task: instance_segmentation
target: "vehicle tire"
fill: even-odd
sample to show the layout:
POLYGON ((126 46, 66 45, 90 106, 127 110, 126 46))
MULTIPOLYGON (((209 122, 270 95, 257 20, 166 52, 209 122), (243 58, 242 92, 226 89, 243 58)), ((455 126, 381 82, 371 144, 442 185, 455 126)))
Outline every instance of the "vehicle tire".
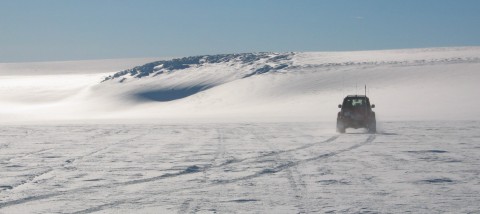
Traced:
POLYGON ((338 133, 345 133, 345 129, 346 129, 343 123, 340 119, 337 119, 336 130, 338 133))
POLYGON ((369 133, 376 133, 376 120, 374 116, 370 121, 369 123, 368 130, 369 133))

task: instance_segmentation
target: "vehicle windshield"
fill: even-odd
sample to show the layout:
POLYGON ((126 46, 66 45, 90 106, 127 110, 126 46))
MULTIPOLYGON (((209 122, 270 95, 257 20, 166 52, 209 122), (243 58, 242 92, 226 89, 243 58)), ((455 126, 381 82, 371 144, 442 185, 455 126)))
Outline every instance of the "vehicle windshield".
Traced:
POLYGON ((350 98, 346 98, 343 103, 343 106, 346 108, 357 108, 364 107, 368 106, 368 100, 367 100, 364 98, 357 98, 354 97, 350 98))

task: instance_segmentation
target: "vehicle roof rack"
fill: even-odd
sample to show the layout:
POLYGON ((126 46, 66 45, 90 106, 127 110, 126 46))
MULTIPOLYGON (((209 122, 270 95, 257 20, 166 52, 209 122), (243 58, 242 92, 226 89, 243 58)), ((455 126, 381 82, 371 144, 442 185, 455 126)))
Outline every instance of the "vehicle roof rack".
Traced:
POLYGON ((364 95, 347 95, 347 97, 367 97, 364 95))

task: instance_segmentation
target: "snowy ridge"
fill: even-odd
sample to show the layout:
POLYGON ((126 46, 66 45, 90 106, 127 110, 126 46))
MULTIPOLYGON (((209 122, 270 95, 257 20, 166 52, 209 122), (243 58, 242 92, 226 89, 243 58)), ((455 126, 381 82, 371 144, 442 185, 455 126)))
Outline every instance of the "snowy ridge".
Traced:
POLYGON ((353 62, 331 63, 315 64, 301 65, 290 67, 290 69, 307 68, 326 68, 330 67, 351 66, 380 66, 384 65, 405 66, 417 66, 426 65, 443 64, 466 63, 476 63, 480 62, 480 57, 471 57, 461 58, 455 57, 457 58, 452 58, 430 59, 413 60, 393 61, 375 61, 353 62))
MULTIPOLYGON (((414 49, 409 51, 408 55, 415 55, 415 50, 419 53, 432 55, 420 59, 409 57, 405 57, 405 53, 398 51, 383 51, 395 56, 385 56, 381 58, 364 58, 360 57, 348 58, 342 58, 342 60, 334 60, 325 62, 325 55, 335 55, 328 53, 297 53, 293 52, 287 53, 253 53, 231 54, 208 55, 179 58, 168 60, 162 60, 149 63, 129 69, 118 72, 105 78, 102 82, 113 80, 120 78, 119 82, 123 82, 130 78, 140 78, 150 76, 154 76, 171 73, 189 68, 197 69, 213 64, 223 64, 227 66, 239 68, 239 72, 246 73, 244 77, 272 72, 285 71, 294 71, 307 68, 325 68, 347 66, 377 66, 386 65, 409 66, 415 66, 439 64, 466 63, 476 63, 480 62, 480 58, 477 54, 473 55, 459 56, 452 56, 438 55, 439 51, 455 51, 476 50, 472 48, 451 48, 453 49, 437 48, 439 49, 414 49), (300 57, 300 62, 304 58, 312 58, 309 62, 305 63, 295 63, 300 57)), ((371 54, 380 51, 372 51, 370 53, 366 52, 364 54, 371 54)), ((362 52, 356 52, 361 54, 362 52)))
POLYGON ((190 68, 197 68, 211 64, 225 64, 231 66, 238 64, 243 67, 247 67, 252 72, 246 76, 265 73, 272 71, 277 71, 288 67, 287 61, 295 54, 291 53, 286 53, 282 54, 278 53, 245 53, 241 54, 230 54, 210 55, 186 57, 169 60, 163 60, 149 63, 119 72, 105 78, 102 82, 115 79, 122 77, 121 82, 125 81, 127 77, 140 78, 152 75, 155 76, 165 73, 169 73, 190 68))

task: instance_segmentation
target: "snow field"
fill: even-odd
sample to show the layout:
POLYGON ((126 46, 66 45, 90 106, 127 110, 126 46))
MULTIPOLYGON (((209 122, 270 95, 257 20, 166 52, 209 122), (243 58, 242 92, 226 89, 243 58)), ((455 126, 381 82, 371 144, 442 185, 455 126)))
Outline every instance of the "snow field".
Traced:
POLYGON ((478 145, 480 137, 477 133, 480 126, 479 122, 391 122, 382 124, 382 131, 376 135, 366 134, 359 130, 340 135, 334 133, 331 123, 259 123, 225 124, 75 125, 25 126, 1 126, 0 131, 0 165, 2 173, 0 180, 0 213, 127 213, 131 212, 148 213, 166 212, 171 213, 209 212, 229 213, 241 211, 246 212, 286 213, 299 212, 473 212, 479 209, 477 202, 480 196, 478 145))

